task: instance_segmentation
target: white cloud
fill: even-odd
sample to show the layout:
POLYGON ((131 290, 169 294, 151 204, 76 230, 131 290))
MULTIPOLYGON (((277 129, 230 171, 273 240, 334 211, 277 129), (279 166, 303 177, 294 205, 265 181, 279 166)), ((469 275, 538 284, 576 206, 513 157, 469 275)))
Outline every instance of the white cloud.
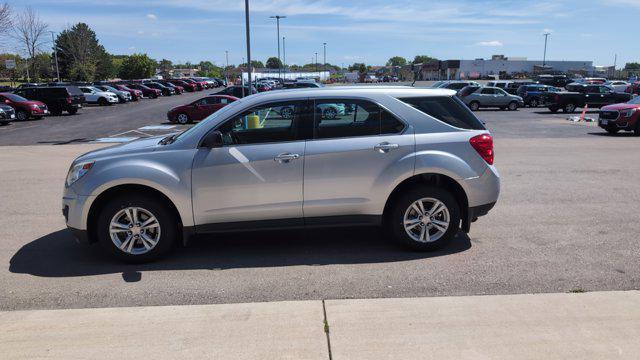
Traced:
POLYGON ((128 50, 133 51, 137 50, 136 49, 136 47, 132 46, 128 47, 128 50))
POLYGON ((150 13, 146 15, 147 18, 153 20, 157 20, 157 16, 154 14, 150 13))
POLYGON ((491 41, 482 41, 475 44, 479 46, 494 47, 502 47, 503 45, 503 43, 499 41, 495 40, 491 41))
POLYGON ((547 33, 551 34, 555 31, 553 29, 545 28, 544 30, 543 28, 543 33, 547 33))

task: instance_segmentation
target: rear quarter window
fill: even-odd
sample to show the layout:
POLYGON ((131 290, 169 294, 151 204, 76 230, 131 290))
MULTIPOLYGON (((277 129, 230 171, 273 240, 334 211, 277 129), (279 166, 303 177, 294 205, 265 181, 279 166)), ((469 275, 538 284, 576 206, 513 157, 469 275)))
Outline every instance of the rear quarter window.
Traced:
POLYGON ((471 130, 485 130, 484 126, 466 106, 461 101, 454 97, 442 96, 435 96, 433 97, 421 97, 401 98, 398 100, 410 105, 420 111, 450 125, 459 128, 471 130))

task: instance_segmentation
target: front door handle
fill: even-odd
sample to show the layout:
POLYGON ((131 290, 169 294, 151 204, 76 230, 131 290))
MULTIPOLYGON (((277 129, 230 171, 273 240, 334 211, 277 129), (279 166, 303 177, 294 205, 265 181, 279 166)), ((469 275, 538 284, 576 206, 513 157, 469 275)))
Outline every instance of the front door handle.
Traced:
POLYGON ((387 142, 383 142, 374 146, 374 150, 378 151, 382 153, 386 153, 390 151, 391 150, 399 148, 399 146, 398 144, 394 144, 387 142))
POLYGON ((297 159, 301 156, 298 154, 287 153, 283 153, 278 155, 274 158, 274 161, 281 163, 288 163, 293 160, 297 159))

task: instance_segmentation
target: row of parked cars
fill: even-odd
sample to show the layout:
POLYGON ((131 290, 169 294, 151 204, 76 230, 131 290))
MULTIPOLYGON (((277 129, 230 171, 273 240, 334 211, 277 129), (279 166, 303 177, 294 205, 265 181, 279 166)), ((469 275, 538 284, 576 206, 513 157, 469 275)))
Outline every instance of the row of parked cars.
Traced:
POLYGON ((3 89, 8 91, 0 92, 0 123, 15 120, 24 121, 30 119, 39 119, 48 115, 60 115, 64 112, 74 115, 85 104, 109 105, 139 100, 143 98, 157 98, 161 96, 170 96, 190 92, 201 91, 226 85, 226 80, 214 78, 183 78, 165 80, 151 79, 109 82, 81 83, 64 83, 60 82, 44 84, 40 83, 30 83, 22 84, 15 89, 3 89))

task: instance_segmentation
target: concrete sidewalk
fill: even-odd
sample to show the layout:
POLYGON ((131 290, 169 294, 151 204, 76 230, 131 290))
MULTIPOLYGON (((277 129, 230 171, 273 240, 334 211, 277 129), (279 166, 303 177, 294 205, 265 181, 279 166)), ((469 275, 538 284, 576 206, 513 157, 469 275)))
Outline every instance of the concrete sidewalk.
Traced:
POLYGON ((550 294, 391 299, 312 301, 213 305, 171 306, 124 308, 16 311, 0 313, 0 354, 7 359, 115 359, 138 358, 161 359, 193 358, 230 359, 553 359, 637 359, 640 352, 640 291, 550 294), (325 332, 325 312, 330 336, 325 332))

